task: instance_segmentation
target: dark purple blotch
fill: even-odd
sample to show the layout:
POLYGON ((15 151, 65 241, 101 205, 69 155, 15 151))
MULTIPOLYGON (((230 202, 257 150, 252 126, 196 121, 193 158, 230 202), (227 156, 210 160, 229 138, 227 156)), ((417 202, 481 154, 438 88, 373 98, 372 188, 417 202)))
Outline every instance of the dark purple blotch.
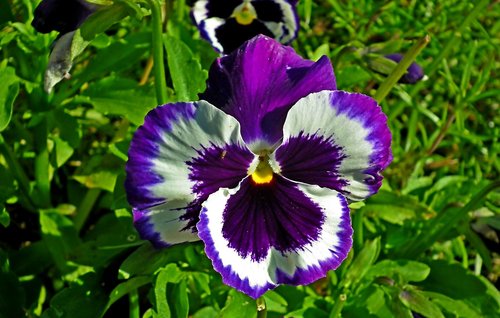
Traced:
POLYGON ((310 243, 317 240, 325 218, 323 210, 300 190, 297 184, 275 174, 273 180, 267 184, 255 184, 249 177, 242 182, 239 190, 229 198, 223 213, 223 236, 229 242, 229 246, 237 251, 241 257, 249 256, 256 261, 260 261, 266 257, 271 247, 283 253, 301 250, 310 243))

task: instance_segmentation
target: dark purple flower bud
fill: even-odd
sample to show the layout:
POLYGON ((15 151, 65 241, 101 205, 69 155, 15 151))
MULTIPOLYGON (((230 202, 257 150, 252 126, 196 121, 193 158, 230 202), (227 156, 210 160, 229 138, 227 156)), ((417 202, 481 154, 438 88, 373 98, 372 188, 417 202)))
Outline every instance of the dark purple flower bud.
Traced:
MULTIPOLYGON (((413 84, 420 80, 424 77, 424 72, 421 66, 414 62, 413 62, 409 67, 406 73, 401 77, 399 81, 400 83, 413 84)), ((385 55, 385 58, 387 58, 397 63, 398 63, 402 60, 403 56, 404 55, 397 53, 393 53, 395 54, 391 54, 385 55)))
POLYGON ((76 30, 98 7, 83 0, 43 0, 35 10, 32 25, 39 33, 48 33, 52 31, 57 31, 63 34, 76 30))

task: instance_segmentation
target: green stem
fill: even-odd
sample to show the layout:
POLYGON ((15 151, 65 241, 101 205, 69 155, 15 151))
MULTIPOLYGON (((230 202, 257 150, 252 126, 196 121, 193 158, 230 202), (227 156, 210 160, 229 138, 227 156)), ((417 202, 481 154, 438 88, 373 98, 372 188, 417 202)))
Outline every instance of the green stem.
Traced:
POLYGON ((101 192, 101 189, 96 188, 92 188, 87 191, 78 208, 73 222, 75 229, 79 232, 85 223, 91 211, 99 196, 101 192))
POLYGON ((48 146, 47 142, 48 136, 48 127, 47 118, 45 117, 36 127, 34 130, 34 143, 37 154, 34 161, 35 166, 36 194, 36 201, 40 207, 47 208, 51 205, 50 178, 50 167, 48 146))
POLYGON ((21 191, 24 195, 26 202, 28 206, 27 208, 33 211, 35 210, 35 206, 31 198, 29 180, 23 169, 14 154, 11 148, 6 144, 4 138, 0 132, 0 154, 2 154, 6 162, 18 183, 21 191))
POLYGON ((402 60, 398 64, 391 73, 381 85, 375 94, 374 99, 379 103, 381 103, 391 90, 400 78, 404 75, 408 68, 415 60, 417 56, 420 52, 430 41, 430 37, 431 36, 427 35, 417 41, 404 56, 402 60))
POLYGON ((345 302, 347 298, 346 294, 342 293, 344 294, 340 294, 336 302, 335 303, 333 308, 329 316, 329 318, 335 318, 340 317, 341 312, 344 306, 345 302))
POLYGON ((359 209, 354 212, 353 217, 354 240, 354 249, 356 253, 359 253, 363 246, 363 241, 364 237, 363 232, 363 225, 364 211, 363 209, 359 209))
POLYGON ((156 91, 156 95, 158 104, 163 104, 167 103, 167 97, 164 60, 163 44, 162 35, 163 32, 162 25, 161 9, 160 5, 159 0, 147 0, 148 4, 151 8, 152 26, 152 44, 154 64, 155 87, 156 91))
POLYGON ((267 316, 267 308, 265 300, 263 296, 261 296, 256 300, 257 310, 257 318, 266 318, 267 316))
POLYGON ((139 318, 140 316, 139 299, 139 295, 137 289, 133 289, 129 294, 129 317, 132 318, 139 318))

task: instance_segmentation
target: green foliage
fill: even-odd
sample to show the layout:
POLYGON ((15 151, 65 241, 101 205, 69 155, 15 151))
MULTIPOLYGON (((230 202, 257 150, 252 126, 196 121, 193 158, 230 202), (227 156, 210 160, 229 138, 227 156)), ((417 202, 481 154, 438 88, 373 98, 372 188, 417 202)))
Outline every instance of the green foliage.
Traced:
MULTIPOLYGON (((159 93, 169 102, 197 100, 204 88, 210 65, 217 56, 191 23, 187 1, 165 1, 166 16, 160 27, 151 16, 150 2, 129 0, 97 1, 103 7, 83 24, 61 52, 65 68, 71 67, 71 78, 60 73, 49 94, 44 84, 55 34, 39 34, 30 26, 35 5, 29 0, 0 1, 0 213, 0 318, 6 317, 257 317, 257 301, 224 285, 204 253, 202 243, 182 244, 159 250, 141 239, 133 226, 131 209, 125 198, 124 169, 131 138, 147 112, 157 106, 159 93), (166 75, 154 68, 153 53, 159 50, 165 54, 166 75)), ((498 113, 499 81, 495 76, 498 63, 500 19, 498 4, 490 1, 365 1, 306 0, 298 2, 302 28, 293 46, 303 56, 315 60, 325 54, 333 61, 339 89, 379 96, 393 135, 393 162, 385 172, 382 190, 362 204, 352 204, 355 247, 341 267, 309 286, 280 286, 262 297, 268 317, 412 317, 412 312, 427 317, 496 317, 500 315, 500 296, 496 286, 499 274, 498 232, 500 228, 499 155, 500 117, 498 113), (428 35, 432 38, 415 59, 424 68, 427 79, 415 85, 389 84, 387 77, 397 65, 382 56, 391 53, 407 53, 416 42, 428 35), (384 99, 380 86, 388 88, 384 99)))

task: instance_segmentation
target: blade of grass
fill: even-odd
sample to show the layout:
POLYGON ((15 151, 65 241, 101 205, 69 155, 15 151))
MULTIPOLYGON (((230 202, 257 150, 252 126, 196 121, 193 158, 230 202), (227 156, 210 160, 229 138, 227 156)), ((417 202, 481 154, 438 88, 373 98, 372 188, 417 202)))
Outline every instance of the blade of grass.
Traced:
POLYGON ((500 180, 496 180, 479 191, 466 205, 461 208, 454 209, 450 209, 446 212, 440 214, 435 218, 427 223, 420 233, 406 244, 407 248, 399 251, 397 256, 403 258, 413 259, 428 249, 437 241, 443 237, 445 237, 450 230, 458 225, 461 220, 467 215, 467 213, 474 209, 487 194, 500 187, 500 180))

